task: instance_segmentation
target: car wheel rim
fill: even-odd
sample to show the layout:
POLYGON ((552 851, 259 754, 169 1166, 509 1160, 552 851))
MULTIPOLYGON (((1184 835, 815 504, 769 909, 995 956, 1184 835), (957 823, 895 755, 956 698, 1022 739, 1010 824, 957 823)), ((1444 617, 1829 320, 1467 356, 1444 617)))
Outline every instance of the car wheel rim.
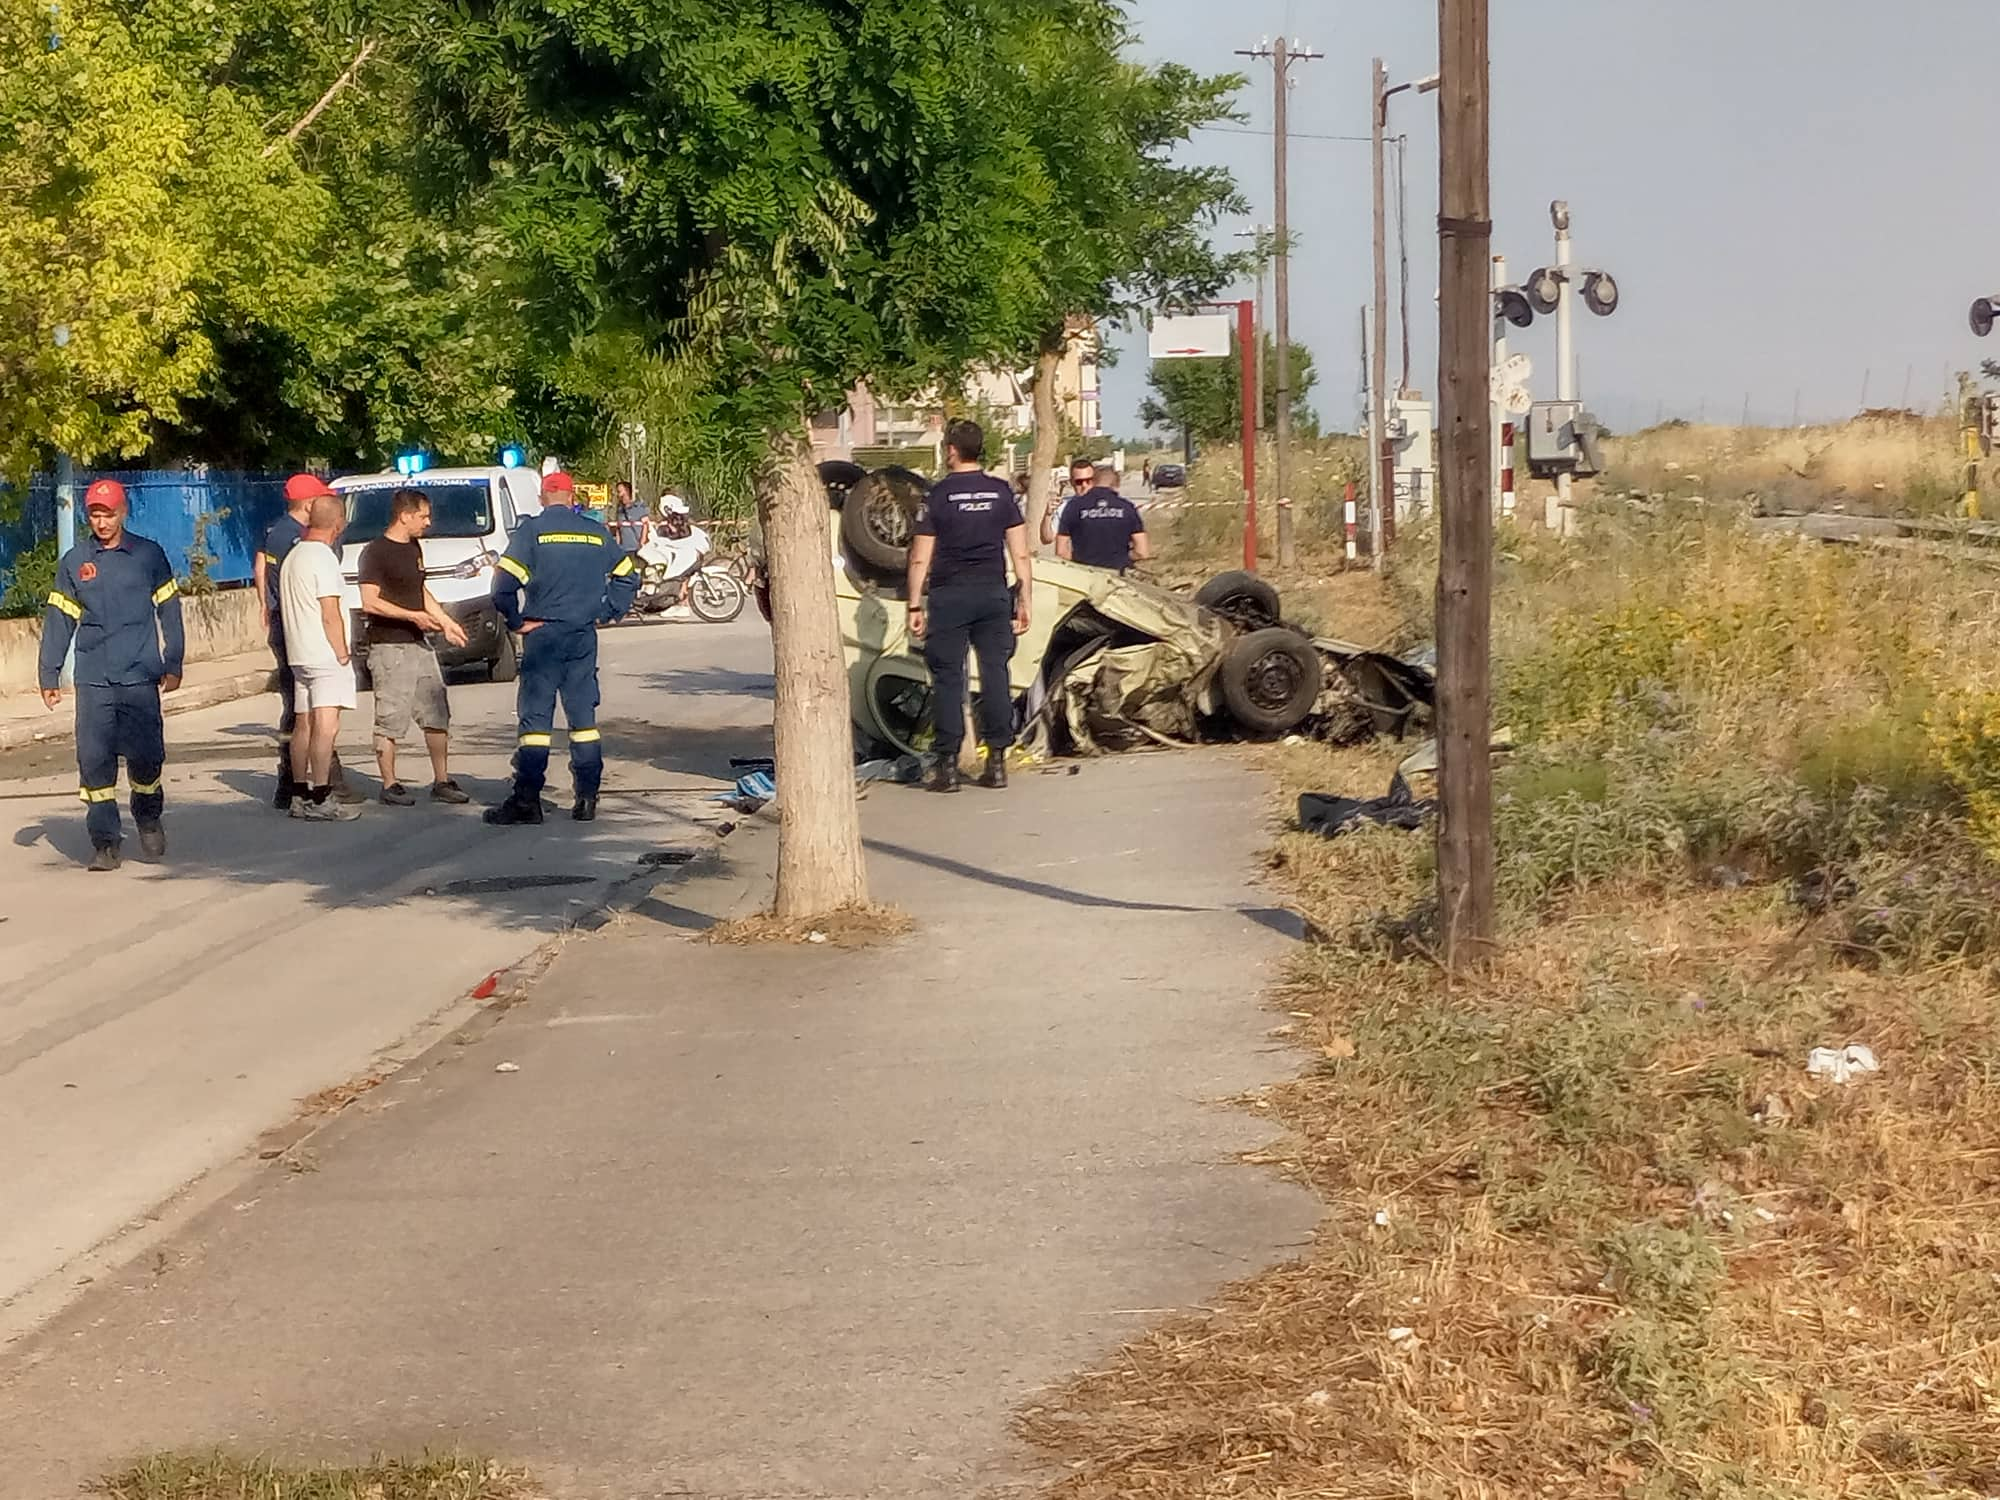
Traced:
POLYGON ((1261 710, 1274 712, 1286 708, 1294 699, 1303 681, 1303 671, 1298 661, 1288 652, 1271 652, 1260 658, 1253 666, 1248 676, 1246 690, 1251 702, 1261 710))
POLYGON ((899 500, 892 494, 884 492, 872 497, 866 508, 866 518, 871 532, 887 546, 906 547, 910 539, 909 520, 899 500))

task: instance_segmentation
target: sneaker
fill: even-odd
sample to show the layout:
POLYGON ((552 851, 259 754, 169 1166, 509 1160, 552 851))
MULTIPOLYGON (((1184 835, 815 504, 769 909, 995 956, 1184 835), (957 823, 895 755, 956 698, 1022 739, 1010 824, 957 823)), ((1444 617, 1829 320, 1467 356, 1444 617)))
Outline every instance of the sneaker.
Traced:
POLYGON ((147 859, 158 860, 165 856, 167 849, 167 842, 163 827, 159 822, 142 824, 138 826, 138 839, 141 852, 147 859))
POLYGON ((510 796, 506 801, 485 811, 482 816, 485 823, 496 826, 540 826, 543 822, 543 810, 539 799, 531 803, 521 803, 510 796))
POLYGON ((117 844, 96 845, 92 858, 88 863, 87 869, 93 872, 117 871, 121 863, 120 849, 117 844))
POLYGON ((590 822, 596 820, 598 799, 594 796, 586 796, 578 795, 572 810, 572 819, 579 822, 590 822))
POLYGON ((341 801, 335 793, 322 802, 302 801, 294 802, 294 815, 310 821, 351 821, 360 817, 360 808, 357 804, 341 801))
POLYGON ((432 784, 430 791, 431 800, 435 802, 456 805, 462 805, 470 802, 471 798, 452 778, 432 784))
POLYGON ((400 806, 413 806, 416 798, 399 782, 383 786, 379 799, 385 804, 400 806))

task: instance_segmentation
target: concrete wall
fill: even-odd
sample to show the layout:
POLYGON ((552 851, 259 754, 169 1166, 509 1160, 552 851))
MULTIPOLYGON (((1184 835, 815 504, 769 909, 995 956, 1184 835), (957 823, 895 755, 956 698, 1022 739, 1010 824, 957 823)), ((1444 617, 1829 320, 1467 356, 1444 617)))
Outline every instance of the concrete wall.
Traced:
MULTIPOLYGON (((187 661, 198 662, 267 649, 254 591, 247 589, 232 589, 204 596, 183 596, 183 612, 187 641, 187 661)), ((41 627, 41 619, 0 619, 0 695, 33 691, 37 686, 37 665, 41 627)))

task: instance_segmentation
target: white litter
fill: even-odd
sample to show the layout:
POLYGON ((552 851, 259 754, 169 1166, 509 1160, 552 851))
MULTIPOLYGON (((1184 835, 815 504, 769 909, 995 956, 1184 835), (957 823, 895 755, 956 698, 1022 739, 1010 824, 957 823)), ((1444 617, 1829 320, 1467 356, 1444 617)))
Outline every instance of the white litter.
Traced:
POLYGON ((1391 1342, 1397 1344, 1413 1343, 1417 1341, 1415 1329, 1408 1327, 1397 1327, 1389 1330, 1388 1337, 1391 1342))
POLYGON ((1304 1399, 1304 1403, 1309 1407, 1322 1408, 1329 1406, 1332 1400, 1330 1393, 1324 1390, 1315 1390, 1307 1395, 1304 1399))
POLYGON ((1860 1075, 1879 1072, 1882 1067, 1869 1046, 1855 1044, 1839 1049, 1823 1047, 1811 1049, 1806 1062, 1806 1070, 1809 1075, 1829 1078, 1836 1085, 1848 1085, 1860 1075))
POLYGON ((503 1062, 496 1065, 494 1072, 502 1074, 511 1074, 521 1072, 519 1064, 511 1062, 503 1062))
POLYGON ((823 944, 828 940, 826 933, 819 931, 813 931, 808 934, 808 942, 815 944, 823 944))
POLYGON ((1373 1216, 1373 1221, 1376 1227, 1385 1228, 1389 1226, 1390 1218, 1387 1209, 1378 1209, 1373 1216))

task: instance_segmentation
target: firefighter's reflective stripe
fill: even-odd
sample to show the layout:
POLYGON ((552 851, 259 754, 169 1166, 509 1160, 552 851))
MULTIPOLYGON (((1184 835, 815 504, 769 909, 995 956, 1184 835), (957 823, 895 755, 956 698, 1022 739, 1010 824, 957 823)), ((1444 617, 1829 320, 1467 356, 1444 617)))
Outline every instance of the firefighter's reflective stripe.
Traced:
POLYGON ((171 579, 152 592, 152 600, 155 605, 163 604, 178 593, 177 581, 171 579))
POLYGON ((569 738, 572 743, 583 743, 596 742, 601 739, 600 731, 595 727, 591 728, 574 729, 569 732, 569 738))
POLYGON ((605 545, 604 538, 590 533, 564 532, 540 533, 535 539, 539 542, 589 545, 601 547, 605 545))
POLYGON ((130 791, 136 795, 148 795, 158 793, 162 790, 162 783, 157 780, 143 783, 135 781, 130 783, 130 791))
MULTIPOLYGON (((98 787, 79 786, 79 800, 88 803, 108 802, 116 800, 116 786, 98 787)), ((157 790, 157 784, 154 785, 153 790, 157 790)))
POLYGON ((59 590, 49 593, 47 603, 80 622, 82 615, 82 607, 80 603, 59 590))
POLYGON ((612 577, 624 577, 635 571, 635 564, 632 557, 628 556, 621 559, 612 570, 612 577))
POLYGON ((521 583, 529 582, 530 572, 526 565, 511 557, 503 555, 499 559, 499 566, 517 578, 521 583))
POLYGON ((263 561, 272 567, 276 567, 281 566, 281 560, 275 555, 268 551, 265 551, 260 554, 263 561))
POLYGON ((520 746, 546 748, 552 744, 552 734, 545 732, 533 732, 522 734, 519 739, 520 746))

